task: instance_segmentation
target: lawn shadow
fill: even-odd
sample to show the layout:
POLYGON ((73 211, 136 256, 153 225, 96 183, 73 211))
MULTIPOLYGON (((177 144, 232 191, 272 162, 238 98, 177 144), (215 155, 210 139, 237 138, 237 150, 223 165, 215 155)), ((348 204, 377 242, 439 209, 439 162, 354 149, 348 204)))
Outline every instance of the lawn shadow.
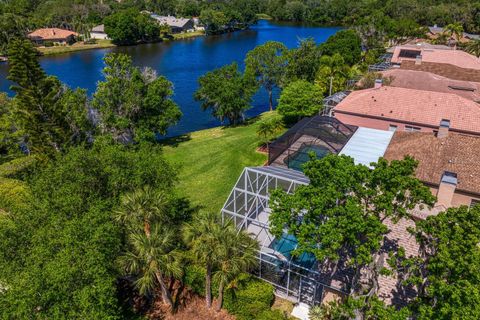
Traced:
POLYGON ((253 124, 261 119, 261 115, 259 115, 254 117, 245 119, 246 120, 242 122, 237 124, 232 124, 220 126, 222 130, 233 128, 245 127, 253 124))
POLYGON ((158 142, 160 145, 165 146, 178 147, 178 145, 184 142, 190 141, 191 139, 191 134, 189 133, 187 134, 186 134, 174 137, 162 139, 160 140, 159 138, 158 142))

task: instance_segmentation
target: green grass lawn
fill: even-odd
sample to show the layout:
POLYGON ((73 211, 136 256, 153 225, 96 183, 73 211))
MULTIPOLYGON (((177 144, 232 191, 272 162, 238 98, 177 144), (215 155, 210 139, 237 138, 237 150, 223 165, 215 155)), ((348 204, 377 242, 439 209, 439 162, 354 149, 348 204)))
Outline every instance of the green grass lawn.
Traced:
MULTIPOLYGON (((263 165, 267 159, 267 156, 256 151, 260 141, 256 134, 256 130, 259 117, 250 121, 246 125, 234 127, 220 127, 194 132, 187 136, 169 140, 164 152, 167 159, 179 168, 179 189, 182 194, 189 197, 195 205, 200 205, 206 210, 217 212, 221 209, 237 179, 245 166, 256 166, 263 165)), ((274 112, 265 113, 260 117, 271 117, 274 112)))
POLYGON ((83 42, 79 42, 72 44, 74 45, 61 46, 45 47, 41 47, 37 48, 42 54, 47 55, 51 55, 69 53, 79 51, 95 49, 102 49, 106 48, 115 47, 111 40, 97 40, 96 44, 83 44, 83 42))

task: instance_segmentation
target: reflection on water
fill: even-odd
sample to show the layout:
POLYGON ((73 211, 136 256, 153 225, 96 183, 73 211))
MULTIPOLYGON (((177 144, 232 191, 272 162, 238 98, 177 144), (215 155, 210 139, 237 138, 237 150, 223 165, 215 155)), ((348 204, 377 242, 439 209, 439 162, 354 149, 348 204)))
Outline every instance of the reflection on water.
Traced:
MULTIPOLYGON (((183 116, 179 124, 169 130, 169 136, 174 136, 197 130, 214 126, 220 124, 206 112, 201 112, 198 102, 194 101, 193 94, 198 85, 197 81, 198 77, 209 71, 235 61, 243 68, 243 61, 247 52, 255 47, 268 41, 280 41, 290 48, 296 47, 300 39, 312 37, 319 43, 324 42, 328 37, 336 32, 339 28, 330 28, 312 27, 301 25, 272 23, 267 21, 260 21, 258 25, 253 26, 250 30, 215 36, 193 38, 181 40, 135 46, 85 51, 62 55, 42 57, 41 64, 48 74, 58 75, 59 79, 72 87, 79 87, 87 89, 90 94, 94 92, 97 82, 102 80, 103 56, 109 52, 120 52, 130 54, 136 66, 153 68, 173 82, 175 89, 175 94, 174 98, 182 110, 183 116)), ((247 112, 247 116, 254 116, 268 109, 268 99, 265 92, 260 91, 254 98, 253 107, 247 112)), ((0 64, 0 91, 8 91, 10 84, 6 79, 8 64, 0 64)))

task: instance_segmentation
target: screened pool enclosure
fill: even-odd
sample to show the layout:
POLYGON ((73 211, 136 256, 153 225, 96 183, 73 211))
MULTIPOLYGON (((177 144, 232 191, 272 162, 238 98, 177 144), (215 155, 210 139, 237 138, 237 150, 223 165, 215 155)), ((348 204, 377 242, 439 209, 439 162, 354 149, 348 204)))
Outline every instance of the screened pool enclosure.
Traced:
POLYGON ((321 158, 330 153, 338 154, 351 137, 356 132, 357 127, 344 124, 332 117, 318 115, 309 118, 305 118, 300 121, 279 138, 269 145, 268 165, 280 166, 300 171, 302 170, 302 165, 309 160, 310 155, 313 153, 317 158, 321 158))
POLYGON ((286 233, 277 239, 269 231, 269 216, 270 212, 269 201, 271 192, 276 189, 281 189, 291 194, 300 186, 309 184, 309 179, 300 172, 282 167, 264 166, 266 167, 249 167, 245 168, 224 205, 221 216, 225 220, 232 220, 239 230, 245 230, 258 240, 260 247, 258 254, 259 265, 252 273, 262 279, 274 285, 278 294, 293 300, 306 303, 311 305, 320 303, 330 294, 343 295, 341 281, 331 274, 327 276, 319 270, 318 263, 313 254, 305 253, 295 256, 291 253, 297 246, 297 239, 292 235, 286 233))

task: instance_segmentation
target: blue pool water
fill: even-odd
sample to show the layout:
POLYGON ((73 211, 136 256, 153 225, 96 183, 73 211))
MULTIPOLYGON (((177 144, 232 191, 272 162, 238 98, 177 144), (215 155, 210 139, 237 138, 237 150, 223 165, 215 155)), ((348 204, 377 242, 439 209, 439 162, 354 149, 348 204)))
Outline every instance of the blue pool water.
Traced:
MULTIPOLYGON (((280 253, 288 259, 292 258, 291 252, 297 247, 298 241, 295 236, 289 234, 285 234, 280 238, 276 238, 272 243, 272 248, 276 251, 280 253)), ((303 253, 297 257, 293 257, 292 262, 301 266, 305 268, 312 268, 316 260, 313 254, 309 253, 303 253)))
POLYGON ((299 171, 303 171, 303 164, 310 160, 310 153, 314 153, 317 159, 321 159, 331 152, 326 148, 322 146, 317 146, 311 145, 309 146, 303 146, 296 152, 284 160, 286 165, 291 169, 299 171))

